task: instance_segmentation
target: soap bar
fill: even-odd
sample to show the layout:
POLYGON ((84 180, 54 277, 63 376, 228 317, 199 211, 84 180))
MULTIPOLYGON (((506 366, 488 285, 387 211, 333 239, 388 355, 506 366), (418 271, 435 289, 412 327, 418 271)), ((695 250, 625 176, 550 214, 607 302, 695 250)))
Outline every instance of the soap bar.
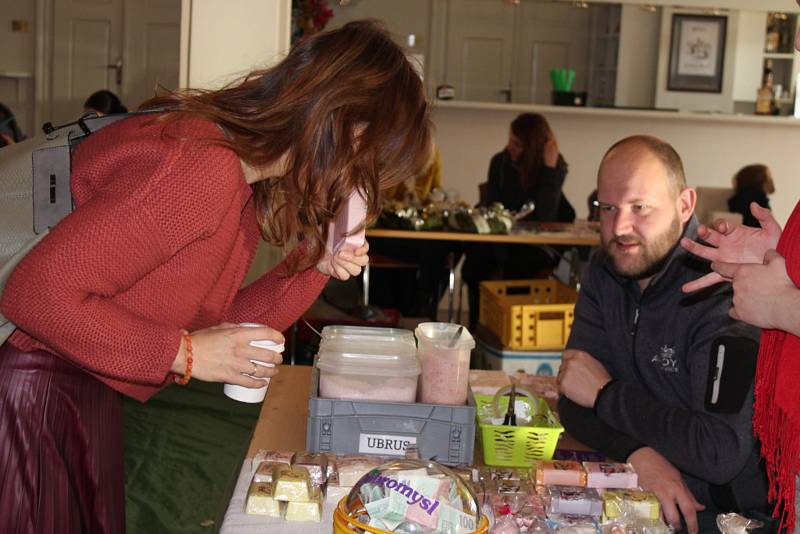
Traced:
POLYGON ((271 462, 262 462, 258 468, 253 476, 253 483, 272 483, 274 480, 274 473, 278 465, 286 465, 284 464, 279 464, 271 462))
POLYGON ((276 470, 274 476, 274 499, 282 501, 290 501, 309 502, 311 491, 310 476, 307 470, 299 467, 280 465, 276 470))
POLYGON ((380 460, 376 458, 367 456, 343 456, 337 460, 337 468, 339 476, 339 485, 344 486, 355 486, 359 479, 371 470, 381 464, 380 460))
POLYGON ((291 501, 286 505, 285 519, 288 521, 306 521, 321 522, 322 508, 322 502, 321 493, 319 487, 315 486, 307 502, 291 501))
POLYGON ((245 512, 249 514, 263 515, 278 518, 282 517, 282 511, 281 502, 274 499, 273 492, 273 487, 271 483, 257 483, 253 482, 250 486, 248 491, 245 512))
POLYGON ((260 449, 255 455, 253 459, 253 466, 255 470, 263 462, 281 463, 291 465, 293 459, 295 454, 294 452, 278 451, 271 451, 260 449))
POLYGON ((660 504, 657 498, 653 493, 634 489, 611 489, 604 491, 603 496, 604 505, 603 512, 605 519, 613 519, 632 516, 640 519, 655 520, 659 519, 660 515, 660 504))
POLYGON ((572 486, 549 486, 549 493, 550 497, 548 509, 548 515, 555 514, 580 515, 600 517, 603 511, 603 501, 596 490, 592 488, 588 488, 572 486))
POLYGON ((332 453, 319 453, 327 459, 327 468, 326 475, 327 483, 332 484, 339 485, 338 476, 338 460, 336 455, 332 453))
POLYGON ((638 484, 638 477, 632 466, 626 463, 590 462, 582 462, 587 474, 587 486, 594 488, 636 488, 638 484))
POLYGON ((492 480, 527 480, 530 475, 529 470, 522 468, 484 468, 481 473, 483 477, 492 480))
POLYGON ((554 514, 548 516, 547 522, 552 531, 564 531, 573 534, 596 534, 599 530, 598 522, 589 516, 562 515, 554 514))
POLYGON ((535 483, 539 485, 552 485, 575 486, 585 487, 587 482, 587 475, 582 465, 575 461, 567 460, 557 460, 553 461, 540 461, 537 466, 535 478, 535 483))
POLYGON ((327 479, 328 461, 327 457, 321 454, 307 453, 296 453, 293 465, 297 467, 302 467, 308 470, 312 484, 319 486, 324 484, 327 479))

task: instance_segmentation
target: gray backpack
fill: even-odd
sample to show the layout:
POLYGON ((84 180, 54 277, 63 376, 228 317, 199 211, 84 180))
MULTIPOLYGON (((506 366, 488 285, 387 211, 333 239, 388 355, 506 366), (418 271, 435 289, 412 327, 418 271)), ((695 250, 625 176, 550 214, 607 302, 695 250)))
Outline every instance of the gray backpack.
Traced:
MULTIPOLYGON (((54 128, 50 123, 44 125, 42 134, 19 143, 0 148, 0 297, 11 273, 26 254, 59 222, 74 210, 70 187, 71 161, 72 150, 86 137, 107 125, 131 115, 122 114, 100 117, 90 114, 72 123, 54 128)), ((16 327, 0 313, 0 345, 8 338, 16 327)))

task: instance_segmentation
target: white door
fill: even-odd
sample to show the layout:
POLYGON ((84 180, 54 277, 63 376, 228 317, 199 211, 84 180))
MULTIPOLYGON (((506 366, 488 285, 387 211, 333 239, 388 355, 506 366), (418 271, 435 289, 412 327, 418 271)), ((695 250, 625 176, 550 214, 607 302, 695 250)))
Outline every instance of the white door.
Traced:
POLYGON ((169 89, 177 88, 178 82, 180 30, 180 0, 53 0, 53 51, 50 71, 52 84, 51 117, 45 119, 57 124, 73 120, 83 112, 83 104, 87 97, 97 90, 107 89, 117 94, 129 109, 136 109, 142 101, 152 96, 157 82, 169 89))
POLYGON ((157 85, 171 90, 178 87, 180 39, 180 0, 127 0, 125 15, 125 31, 126 39, 124 52, 125 68, 123 79, 123 99, 129 109, 134 110, 144 101, 153 96, 157 85))
POLYGON ((588 66, 590 9, 577 8, 567 4, 558 4, 539 0, 523 2, 519 6, 519 20, 517 28, 516 58, 514 68, 514 80, 512 101, 521 103, 550 104, 552 87, 550 70, 556 68, 571 68, 577 71, 572 91, 586 91, 589 72, 588 66))
POLYGON ((52 71, 51 116, 48 120, 58 124, 74 119, 83 112, 83 104, 87 97, 97 90, 108 89, 119 95, 122 83, 117 83, 117 69, 109 67, 121 59, 123 0, 54 0, 52 71))
POLYGON ((513 50, 514 13, 515 6, 499 0, 452 0, 449 7, 446 73, 445 78, 448 83, 454 86, 457 100, 466 100, 507 102, 510 98, 511 73, 513 50))

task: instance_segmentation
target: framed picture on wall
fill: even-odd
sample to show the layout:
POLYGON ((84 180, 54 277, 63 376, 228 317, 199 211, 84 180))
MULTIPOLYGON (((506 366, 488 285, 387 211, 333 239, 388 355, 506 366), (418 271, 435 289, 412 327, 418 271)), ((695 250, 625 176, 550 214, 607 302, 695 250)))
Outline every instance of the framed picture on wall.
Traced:
POLYGON ((727 16, 684 14, 673 14, 672 19, 668 80, 667 88, 671 91, 722 93, 727 21, 727 16))

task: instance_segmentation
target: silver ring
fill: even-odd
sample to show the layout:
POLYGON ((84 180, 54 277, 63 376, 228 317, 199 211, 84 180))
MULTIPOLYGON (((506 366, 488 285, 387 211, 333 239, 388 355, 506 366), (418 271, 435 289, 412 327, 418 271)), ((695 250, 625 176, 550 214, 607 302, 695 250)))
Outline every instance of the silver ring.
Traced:
POLYGON ((253 369, 252 376, 256 376, 258 371, 258 367, 257 364, 253 364, 253 369))

